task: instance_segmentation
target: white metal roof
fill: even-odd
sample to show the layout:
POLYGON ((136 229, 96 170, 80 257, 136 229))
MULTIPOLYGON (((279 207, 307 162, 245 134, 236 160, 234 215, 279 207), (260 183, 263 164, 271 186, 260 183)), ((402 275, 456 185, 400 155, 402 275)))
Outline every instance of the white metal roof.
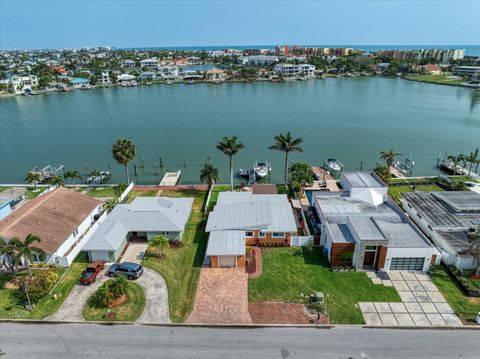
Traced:
POLYGON ((210 233, 206 252, 206 256, 238 255, 245 255, 246 251, 245 242, 245 233, 242 231, 233 231, 215 231, 210 233))

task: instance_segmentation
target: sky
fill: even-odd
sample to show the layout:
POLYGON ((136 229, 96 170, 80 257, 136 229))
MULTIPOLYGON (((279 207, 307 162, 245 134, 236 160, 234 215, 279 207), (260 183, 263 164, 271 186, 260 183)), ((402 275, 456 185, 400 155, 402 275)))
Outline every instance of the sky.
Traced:
POLYGON ((91 47, 105 45, 121 47, 253 45, 287 44, 316 45, 476 45, 480 44, 480 0, 376 0, 312 0, 308 1, 282 0, 242 0, 185 1, 149 0, 0 0, 0 49, 21 49, 91 47))

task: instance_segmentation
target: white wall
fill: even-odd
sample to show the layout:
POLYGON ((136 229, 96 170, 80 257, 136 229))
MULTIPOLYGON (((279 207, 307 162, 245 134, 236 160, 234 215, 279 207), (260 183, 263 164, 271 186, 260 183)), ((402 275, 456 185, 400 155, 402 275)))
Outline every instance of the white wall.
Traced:
POLYGON ((411 257, 418 258, 422 257, 425 258, 423 270, 425 272, 429 270, 431 263, 431 259, 432 255, 437 253, 434 247, 420 248, 393 248, 389 247, 387 253, 385 263, 385 267, 384 265, 385 270, 390 270, 391 259, 395 257, 407 258, 411 257))

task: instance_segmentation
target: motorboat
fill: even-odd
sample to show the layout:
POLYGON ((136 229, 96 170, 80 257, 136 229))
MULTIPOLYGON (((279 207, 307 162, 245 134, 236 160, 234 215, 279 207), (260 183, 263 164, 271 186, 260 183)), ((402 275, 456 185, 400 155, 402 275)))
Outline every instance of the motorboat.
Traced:
POLYGON ((339 161, 334 158, 328 158, 324 163, 324 168, 329 171, 332 172, 338 172, 342 170, 343 168, 343 164, 339 161))
POLYGON ((265 162, 259 162, 261 163, 256 163, 256 165, 254 169, 255 171, 256 176, 260 178, 264 178, 264 177, 268 176, 271 171, 271 167, 269 163, 265 162))

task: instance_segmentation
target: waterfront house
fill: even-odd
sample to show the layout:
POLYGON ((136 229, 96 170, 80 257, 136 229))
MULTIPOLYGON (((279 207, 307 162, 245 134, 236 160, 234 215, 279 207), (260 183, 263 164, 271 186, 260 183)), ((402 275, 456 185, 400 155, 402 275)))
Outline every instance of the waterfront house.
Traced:
POLYGON ((165 236, 171 241, 180 241, 191 211, 193 198, 142 197, 141 197, 137 197, 129 204, 118 204, 100 225, 83 248, 91 261, 102 260, 112 262, 117 261, 129 242, 147 242, 157 235, 165 236))
POLYGON ((70 84, 75 88, 84 88, 89 86, 90 84, 90 80, 87 78, 76 77, 71 79, 70 80, 70 84))
POLYGON ((207 71, 206 70, 205 77, 206 81, 211 82, 217 83, 224 82, 226 79, 226 74, 224 70, 214 68, 207 71))
POLYGON ((164 66, 160 68, 160 74, 163 80, 168 81, 174 81, 178 79, 179 77, 179 71, 177 66, 164 66))
POLYGON ((157 69, 159 65, 159 62, 157 58, 149 58, 140 61, 140 67, 142 68, 157 69))
POLYGON ((281 75, 285 78, 294 78, 305 77, 310 78, 315 76, 315 66, 308 64, 298 64, 283 63, 275 65, 274 70, 277 74, 281 75))
POLYGON ((102 71, 102 78, 101 78, 103 86, 106 86, 111 84, 110 76, 109 75, 109 71, 102 71))
POLYGON ((471 76, 475 75, 476 72, 480 71, 480 66, 454 66, 453 69, 453 75, 460 75, 471 76))
POLYGON ((117 76, 117 83, 121 84, 123 86, 129 86, 136 85, 136 80, 135 76, 128 74, 121 74, 117 76))
POLYGON ((136 64, 135 65, 135 61, 127 59, 128 60, 121 60, 119 63, 120 67, 125 68, 134 68, 136 64))
POLYGON ((9 84, 13 85, 14 90, 16 94, 22 93, 26 91, 31 91, 36 87, 38 86, 38 77, 34 75, 19 76, 15 75, 16 76, 12 76, 9 80, 9 84))
POLYGON ((292 236, 297 235, 297 227, 292 208, 286 195, 272 194, 261 195, 248 192, 221 192, 213 211, 209 215, 206 230, 209 234, 206 256, 211 267, 245 267, 246 245, 259 246, 289 246, 292 236))
POLYGON ((320 242, 332 266, 350 266, 360 270, 407 270, 428 271, 430 265, 439 261, 438 251, 423 234, 400 209, 387 194, 387 187, 375 173, 357 172, 342 172, 340 182, 344 192, 338 193, 318 192, 314 193, 313 203, 319 224, 320 232, 320 242))
POLYGON ((145 71, 140 74, 139 79, 143 81, 156 80, 157 78, 157 74, 155 72, 149 71, 145 71))
POLYGON ((41 242, 34 244, 47 253, 45 258, 35 253, 33 262, 42 262, 66 267, 71 264, 86 242, 90 233, 89 230, 96 220, 101 211, 101 202, 93 198, 63 187, 59 187, 25 203, 0 221, 0 240, 7 242, 14 237, 24 240, 30 233, 41 238, 41 242))
POLYGON ((476 231, 480 223, 480 194, 472 191, 450 191, 446 192, 432 192, 428 193, 418 192, 412 192, 404 193, 401 200, 403 209, 440 250, 442 260, 445 264, 454 266, 461 269, 469 269, 473 267, 473 255, 468 252, 469 243, 468 240, 468 233, 476 231))
POLYGON ((421 71, 427 74, 436 75, 441 74, 442 70, 441 69, 438 65, 434 64, 427 64, 421 66, 421 71))

